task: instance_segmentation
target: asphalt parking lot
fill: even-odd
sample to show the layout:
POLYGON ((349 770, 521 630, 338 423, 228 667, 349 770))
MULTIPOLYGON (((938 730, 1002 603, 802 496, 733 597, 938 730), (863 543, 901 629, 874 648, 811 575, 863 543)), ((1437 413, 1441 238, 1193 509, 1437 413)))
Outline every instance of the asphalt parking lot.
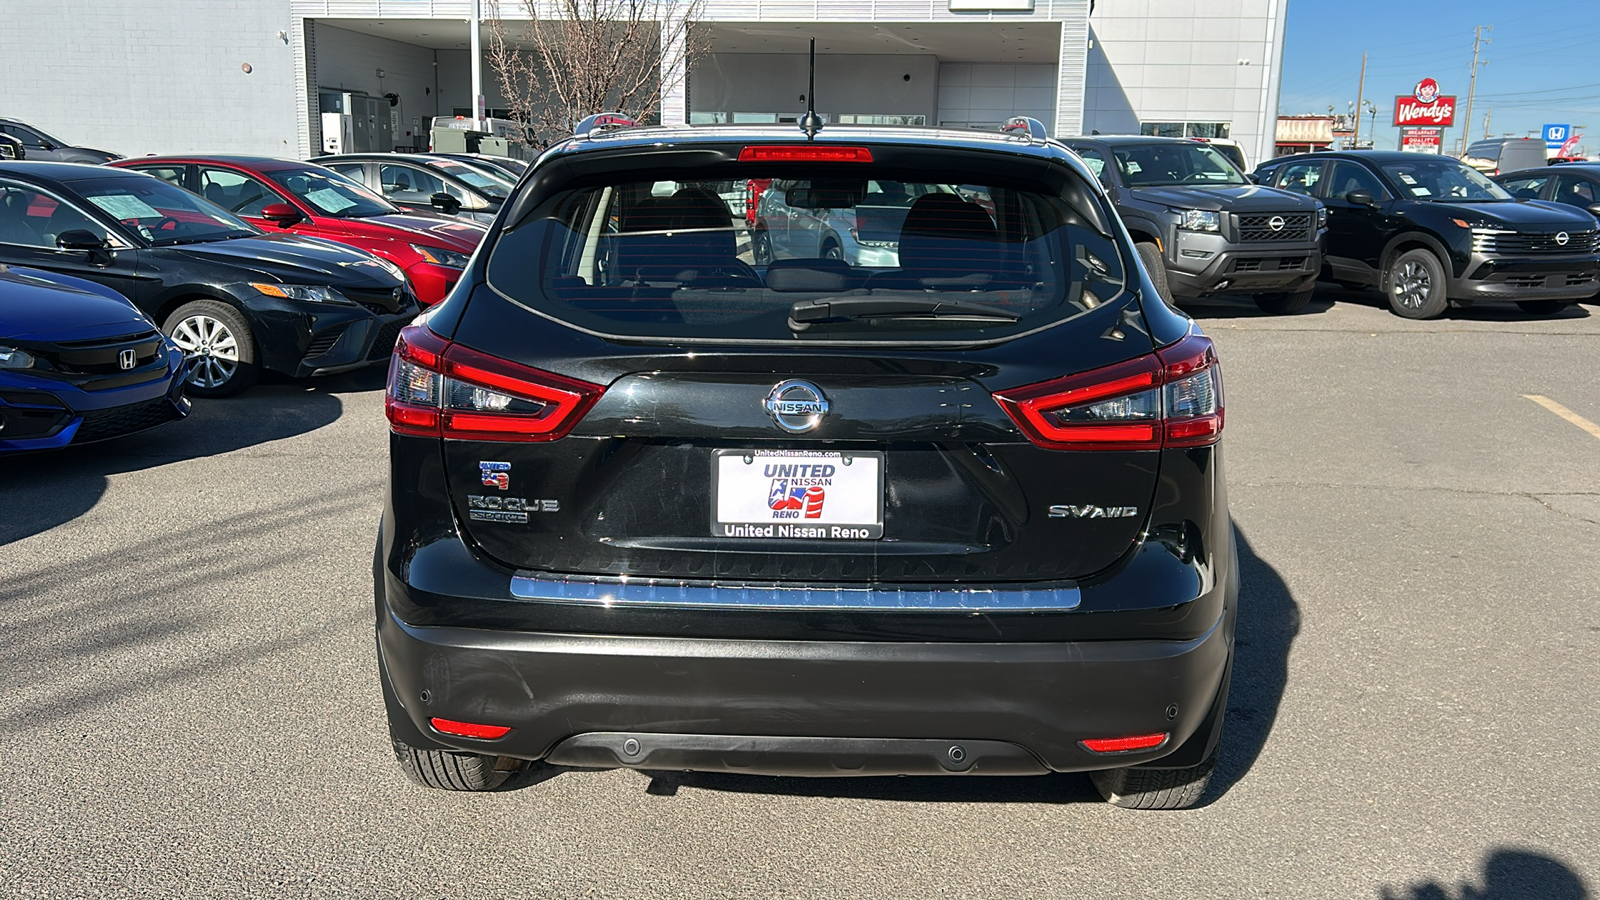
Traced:
POLYGON ((789 780, 726 776, 649 777, 635 772, 566 773, 489 796, 453 795, 413 787, 389 754, 373 663, 370 562, 386 467, 381 371, 260 387, 235 400, 200 402, 186 423, 99 447, 0 461, 0 672, 9 673, 0 700, 0 894, 7 896, 692 897, 1129 897, 1579 898, 1600 890, 1600 791, 1594 746, 1600 694, 1600 438, 1579 425, 1600 420, 1600 305, 1581 306, 1549 319, 1493 308, 1417 323, 1390 316, 1377 296, 1325 289, 1305 315, 1272 319, 1240 300, 1191 307, 1222 352, 1228 401, 1227 464, 1244 569, 1237 668, 1220 773, 1203 808, 1173 813, 1122 811, 1101 803, 1086 778, 789 780))

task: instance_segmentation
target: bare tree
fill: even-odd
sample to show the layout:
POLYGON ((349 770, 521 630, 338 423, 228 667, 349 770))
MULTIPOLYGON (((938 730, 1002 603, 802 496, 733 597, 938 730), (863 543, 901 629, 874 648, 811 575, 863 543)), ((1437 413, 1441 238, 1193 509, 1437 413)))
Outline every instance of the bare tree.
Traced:
POLYGON ((486 0, 489 37, 486 58, 497 79, 511 115, 527 125, 530 141, 542 147, 571 134, 578 121, 596 112, 617 111, 643 122, 658 120, 663 96, 682 86, 693 61, 707 49, 705 30, 696 28, 706 0, 519 0, 526 18, 515 37, 512 24, 502 16, 498 0, 486 0))

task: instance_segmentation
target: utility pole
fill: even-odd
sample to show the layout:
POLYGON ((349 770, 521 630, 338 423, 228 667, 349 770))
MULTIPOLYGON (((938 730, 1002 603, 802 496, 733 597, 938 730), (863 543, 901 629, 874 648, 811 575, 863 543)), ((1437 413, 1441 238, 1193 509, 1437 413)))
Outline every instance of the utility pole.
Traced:
POLYGON ((1470 72, 1469 89, 1469 96, 1466 113, 1464 118, 1461 141, 1458 156, 1464 155, 1470 138, 1470 126, 1473 110, 1476 76, 1480 67, 1487 64, 1487 60, 1479 63, 1479 52, 1482 45, 1490 43, 1482 34, 1487 30, 1492 31, 1493 26, 1480 25, 1475 27, 1473 58, 1470 72))
POLYGON ((1356 111, 1353 136, 1351 149, 1360 149, 1360 132, 1359 123, 1360 113, 1364 105, 1364 80, 1367 61, 1367 51, 1364 50, 1360 78, 1358 86, 1358 99, 1356 105, 1356 111))
POLYGON ((1492 114, 1492 107, 1485 112, 1484 133, 1483 137, 1486 141, 1490 136, 1490 125, 1492 114))
POLYGON ((480 41, 480 7, 479 0, 471 0, 469 25, 470 31, 470 69, 472 85, 472 118, 474 130, 486 130, 483 107, 482 56, 480 41))

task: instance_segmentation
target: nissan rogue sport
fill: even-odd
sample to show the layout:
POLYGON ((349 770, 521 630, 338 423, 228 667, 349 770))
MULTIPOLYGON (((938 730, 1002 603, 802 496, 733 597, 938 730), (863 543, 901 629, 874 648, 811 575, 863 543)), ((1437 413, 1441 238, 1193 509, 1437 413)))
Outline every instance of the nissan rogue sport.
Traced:
POLYGON ((481 792, 530 767, 707 771, 802 776, 1090 773, 1103 796, 1122 807, 1178 808, 1200 801, 1218 756, 1232 655, 1238 572, 1222 474, 1223 388, 1216 352, 1192 321, 1162 303, 1094 174, 1034 122, 1013 134, 832 127, 810 140, 788 128, 631 128, 606 115, 548 150, 512 194, 456 291, 404 330, 392 361, 385 407, 391 431, 389 488, 374 560, 378 657, 395 755, 413 780, 434 788, 481 792), (898 228, 893 266, 816 255, 754 261, 743 218, 705 184, 781 182, 788 207, 846 210, 889 181, 913 197, 898 228))

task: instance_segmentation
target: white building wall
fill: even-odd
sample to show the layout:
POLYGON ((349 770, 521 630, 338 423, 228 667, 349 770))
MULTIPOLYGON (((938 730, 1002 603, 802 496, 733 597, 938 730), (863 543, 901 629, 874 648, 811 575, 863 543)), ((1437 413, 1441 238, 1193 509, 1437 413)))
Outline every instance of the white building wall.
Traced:
MULTIPOLYGON (((927 55, 817 55, 817 111, 828 115, 849 114, 923 115, 928 124, 934 124, 939 88, 939 64, 935 57, 927 55)), ((806 106, 799 98, 806 93, 809 59, 803 54, 717 53, 700 60, 689 75, 690 111, 804 114, 806 106)))
POLYGON ((1141 122, 1228 122, 1232 139, 1239 141, 1252 164, 1272 155, 1286 0, 1099 0, 1089 20, 1091 41, 1085 98, 1084 132, 1137 133, 1141 122))
POLYGON ((58 0, 0 0, 0 114, 30 122, 68 142, 129 155, 207 151, 293 156, 298 152, 293 30, 289 0, 161 0, 157 2, 62 2, 58 0))
POLYGON ((1002 124, 1014 116, 1026 116, 1038 119, 1049 127, 1055 122, 1057 108, 1057 66, 1045 64, 997 64, 943 63, 939 68, 938 124, 959 127, 1002 124))

